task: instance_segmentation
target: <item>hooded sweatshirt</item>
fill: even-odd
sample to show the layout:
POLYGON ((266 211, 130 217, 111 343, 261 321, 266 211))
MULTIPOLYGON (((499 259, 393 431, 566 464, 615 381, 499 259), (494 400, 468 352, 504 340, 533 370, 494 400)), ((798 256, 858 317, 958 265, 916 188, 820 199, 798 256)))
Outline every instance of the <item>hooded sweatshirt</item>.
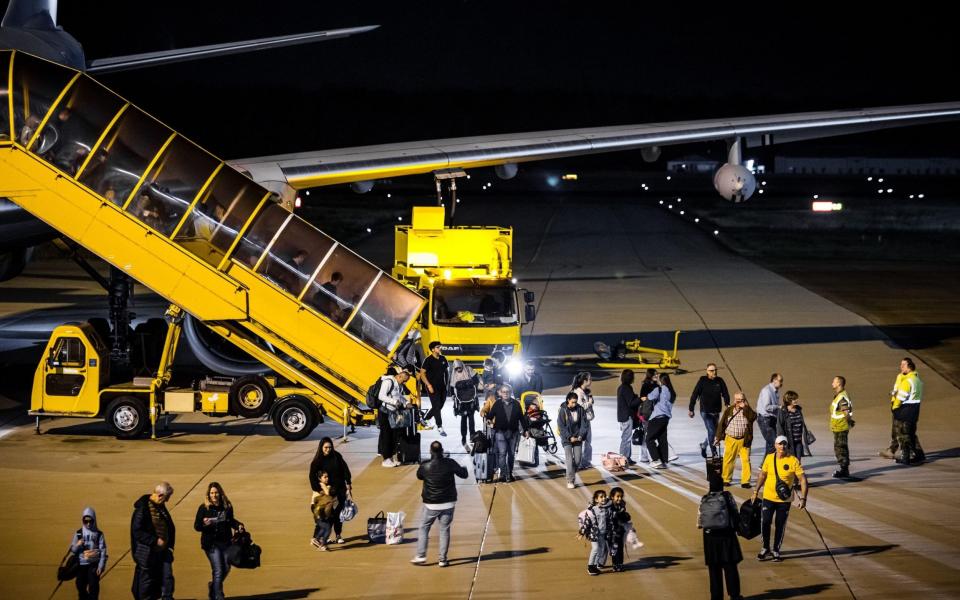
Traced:
POLYGON ((70 548, 79 558, 79 565, 96 565, 99 570, 103 571, 106 565, 107 557, 107 549, 103 533, 98 529, 95 511, 90 507, 86 507, 82 512, 81 527, 72 537, 70 548), (92 521, 89 526, 82 524, 83 517, 90 517, 92 521), (96 551, 96 555, 92 553, 88 556, 84 556, 84 551, 96 551), (76 544, 80 539, 84 544, 78 548, 76 544))

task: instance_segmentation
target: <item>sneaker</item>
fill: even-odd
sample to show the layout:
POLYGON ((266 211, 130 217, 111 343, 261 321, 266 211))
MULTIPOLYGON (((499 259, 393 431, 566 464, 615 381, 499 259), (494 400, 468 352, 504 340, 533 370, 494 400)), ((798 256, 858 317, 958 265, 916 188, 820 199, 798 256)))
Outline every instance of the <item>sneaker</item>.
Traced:
POLYGON ((345 539, 339 536, 338 536, 336 540, 336 544, 343 544, 345 543, 345 539))
POLYGON ((700 444, 701 454, 704 459, 707 457, 706 450, 707 447, 705 442, 701 442, 700 444))
POLYGON ((774 551, 772 554, 772 558, 773 562, 782 562, 783 560, 779 551, 774 551))
POLYGON ((319 551, 328 552, 329 550, 327 546, 325 545, 321 545, 318 549, 319 551))
POLYGON ((576 487, 574 483, 567 483, 566 487, 568 488, 566 489, 575 489, 575 487, 576 487))
POLYGON ((763 548, 757 555, 757 561, 764 561, 770 559, 772 555, 768 549, 763 548))
POLYGON ((659 469, 661 470, 666 469, 668 468, 666 463, 662 461, 660 462, 654 466, 655 469, 659 469))
POLYGON ((450 563, 446 560, 441 560, 438 562, 438 566, 442 568, 447 567, 449 564, 450 563))
POLYGON ((447 435, 443 428, 442 427, 438 427, 437 429, 439 434, 444 437, 447 435))
POLYGON ((593 565, 588 565, 587 567, 587 571, 588 575, 592 576, 596 576, 602 573, 601 572, 600 570, 597 566, 593 565))
POLYGON ((425 556, 416 556, 410 560, 411 563, 416 564, 422 564, 426 563, 426 559, 427 560, 425 556))
POLYGON ((744 489, 748 489, 752 488, 752 484, 749 482, 744 482, 746 483, 742 483, 740 487, 744 489))
POLYGON ((321 542, 317 539, 315 538, 311 538, 310 543, 313 547, 318 549, 322 546, 321 542))
POLYGON ((895 457, 895 453, 888 448, 886 448, 878 452, 878 456, 883 457, 881 458, 894 459, 895 457))
POLYGON ((388 459, 383 459, 381 466, 384 467, 390 468, 391 467, 395 467, 398 465, 390 458, 386 458, 388 459))

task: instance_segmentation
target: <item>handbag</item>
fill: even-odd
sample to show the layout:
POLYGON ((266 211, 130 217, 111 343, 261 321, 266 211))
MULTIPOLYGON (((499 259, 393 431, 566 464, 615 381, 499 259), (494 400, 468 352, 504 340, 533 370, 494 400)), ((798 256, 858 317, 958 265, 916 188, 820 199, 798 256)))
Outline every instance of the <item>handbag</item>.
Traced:
POLYGON ((383 511, 379 511, 374 517, 368 518, 367 532, 369 543, 382 544, 386 542, 386 518, 383 511))
POLYGON ((397 410, 388 414, 388 419, 391 429, 403 429, 409 427, 412 423, 412 416, 410 411, 406 410, 397 410))
POLYGON ((816 438, 813 433, 808 430, 805 430, 805 443, 808 447, 816 442, 816 438))
POLYGON ((643 445, 645 440, 645 433, 644 428, 641 426, 633 429, 632 438, 632 445, 643 445))
POLYGON ((627 458, 615 452, 607 452, 602 457, 602 462, 603 468, 610 472, 621 472, 625 470, 627 465, 627 458))
POLYGON ((349 496, 345 501, 343 507, 340 512, 340 522, 346 522, 352 520, 358 512, 358 506, 349 496))
POLYGON ((537 444, 535 439, 531 437, 520 439, 518 450, 516 456, 516 461, 531 464, 535 463, 536 449, 537 444))
POLYGON ((232 537, 230 546, 226 549, 226 557, 229 564, 237 568, 246 569, 254 569, 260 567, 260 559, 262 552, 261 548, 252 542, 252 537, 242 524, 238 528, 237 532, 232 537))
POLYGON ((77 575, 79 564, 79 558, 73 551, 71 547, 61 561, 57 571, 57 579, 61 582, 75 579, 77 575))
POLYGON ((403 543, 403 526, 405 517, 405 513, 401 511, 399 512, 390 512, 386 514, 385 535, 385 543, 388 545, 397 545, 403 543))
POLYGON ((775 488, 777 496, 783 501, 788 501, 791 499, 793 492, 791 488, 779 476, 776 455, 774 452, 774 462, 776 482, 775 488))

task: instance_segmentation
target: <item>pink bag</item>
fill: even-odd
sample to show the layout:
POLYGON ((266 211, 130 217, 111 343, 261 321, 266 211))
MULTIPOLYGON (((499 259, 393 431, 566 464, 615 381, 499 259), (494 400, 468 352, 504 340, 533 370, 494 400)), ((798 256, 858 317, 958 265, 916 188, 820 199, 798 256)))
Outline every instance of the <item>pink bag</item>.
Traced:
POLYGON ((621 472, 625 470, 627 465, 627 460, 624 456, 614 452, 607 452, 602 457, 602 464, 603 468, 610 472, 621 472))

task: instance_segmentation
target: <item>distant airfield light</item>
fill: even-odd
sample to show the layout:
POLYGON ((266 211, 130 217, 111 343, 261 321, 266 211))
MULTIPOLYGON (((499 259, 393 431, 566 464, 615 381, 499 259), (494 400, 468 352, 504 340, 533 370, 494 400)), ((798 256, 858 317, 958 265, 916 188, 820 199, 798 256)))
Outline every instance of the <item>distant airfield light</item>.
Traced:
POLYGON ((388 199, 392 197, 392 194, 391 193, 387 193, 387 197, 388 199))
POLYGON ((918 197, 919 199, 923 199, 924 198, 924 194, 919 194, 918 197))
POLYGON ((828 201, 817 201, 812 203, 812 210, 815 212, 834 212, 839 211, 843 209, 842 203, 836 203, 828 201))
POLYGON ((882 178, 878 178, 878 183, 883 183, 884 181, 884 179, 882 178))
POLYGON ((664 203, 664 201, 662 200, 658 202, 660 203, 658 204, 663 205, 664 203))
POLYGON ((672 211, 673 206, 671 203, 669 206, 668 204, 668 209, 671 209, 672 211))
POLYGON ((815 199, 819 199, 819 195, 818 194, 814 194, 813 197, 815 199))
POLYGON ((300 208, 302 204, 302 202, 301 197, 297 196, 294 203, 295 208, 300 208))
POLYGON ((867 178, 868 183, 873 181, 873 177, 871 176, 867 178))
POLYGON ((310 195, 310 191, 308 190, 306 190, 305 193, 305 195, 309 196, 310 195))
POLYGON ((366 230, 367 233, 372 233, 372 229, 369 227, 367 227, 366 230))
POLYGON ((402 216, 399 216, 397 217, 398 221, 402 222, 402 216))
POLYGON ((889 188, 885 191, 888 193, 893 193, 893 188, 889 188))
POLYGON ((680 215, 684 215, 685 213, 685 211, 681 210, 680 213, 680 215))
POLYGON ((910 199, 914 199, 915 197, 914 193, 913 195, 912 193, 909 197, 910 199))
POLYGON ((560 182, 560 178, 555 175, 549 175, 546 180, 546 182, 549 186, 554 188, 558 186, 560 182))
POLYGON ((466 177, 468 180, 472 178, 471 177, 468 173, 466 176, 466 177))
POLYGON ((572 173, 567 173, 569 174, 564 174, 561 178, 562 180, 567 181, 577 181, 578 179, 578 174, 572 173))
POLYGON ((764 186, 768 185, 767 184, 767 182, 765 181, 761 181, 761 185, 764 186))
POLYGON ((694 221, 695 223, 699 223, 699 218, 695 218, 694 221))
POLYGON ((881 194, 885 191, 882 189, 878 189, 878 193, 881 194))
POLYGON ((460 199, 458 197, 456 200, 456 203, 460 203, 460 199))
POLYGON ((671 180, 671 176, 667 175, 669 176, 666 176, 666 180, 669 181, 671 180))
POLYGON ((719 231, 718 230, 714 230, 713 233, 716 237, 719 233, 719 231))
POLYGON ((486 184, 488 188, 491 187, 492 187, 492 183, 488 182, 486 183, 488 184, 486 184))
POLYGON ((763 188, 762 190, 761 188, 759 191, 760 194, 763 194, 764 192, 763 188))
POLYGON ((678 197, 677 200, 678 203, 682 202, 682 198, 678 197))

